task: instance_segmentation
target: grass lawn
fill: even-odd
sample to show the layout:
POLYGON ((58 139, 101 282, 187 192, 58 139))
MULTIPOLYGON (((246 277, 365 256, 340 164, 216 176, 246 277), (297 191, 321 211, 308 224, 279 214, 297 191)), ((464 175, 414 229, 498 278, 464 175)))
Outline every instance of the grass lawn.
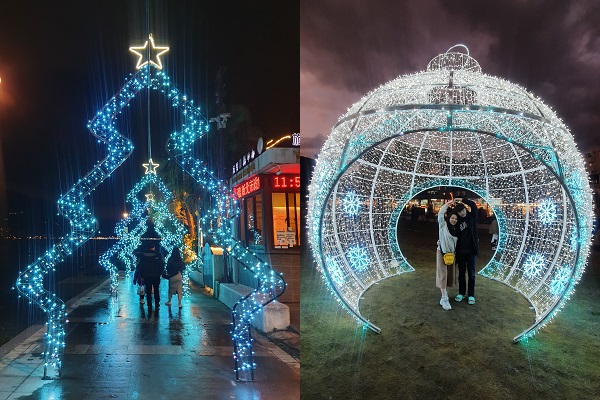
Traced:
MULTIPOLYGON (((435 286, 435 243, 437 239, 437 223, 420 222, 416 233, 405 231, 405 222, 401 221, 402 236, 400 247, 416 271, 387 279, 369 289, 361 301, 361 313, 381 328, 382 334, 365 331, 343 309, 327 289, 306 251, 302 256, 301 295, 301 346, 302 350, 301 385, 301 399, 600 399, 600 311, 597 300, 600 287, 600 252, 592 251, 588 266, 572 298, 554 320, 535 337, 514 345, 512 338, 534 323, 534 313, 526 299, 509 287, 478 275, 475 292, 477 305, 452 302, 453 310, 445 311, 439 305, 440 291, 435 286)), ((481 232, 481 255, 478 259, 477 272, 483 267, 492 254, 487 233, 481 232)), ((455 297, 458 287, 449 288, 450 298, 455 297)))

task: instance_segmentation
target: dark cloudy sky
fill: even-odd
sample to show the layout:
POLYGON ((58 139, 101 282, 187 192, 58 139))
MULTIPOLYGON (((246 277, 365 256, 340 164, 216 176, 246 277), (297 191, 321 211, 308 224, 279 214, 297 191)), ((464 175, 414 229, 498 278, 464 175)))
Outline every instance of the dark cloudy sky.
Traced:
MULTIPOLYGON (((25 212, 30 226, 56 214, 56 199, 105 156, 106 145, 98 144, 86 127, 89 120, 123 85, 128 75, 135 72, 136 57, 128 51, 129 46, 142 45, 151 31, 157 45, 169 45, 171 50, 163 58, 163 63, 174 84, 197 103, 209 118, 215 115, 215 78, 219 69, 224 68, 228 104, 245 104, 251 112, 254 126, 261 128, 268 138, 299 131, 299 9, 297 1, 260 0, 251 2, 232 0, 172 0, 35 1, 22 0, 3 2, 0 13, 0 204, 9 211, 25 212)), ((132 139, 136 148, 133 155, 95 192, 92 205, 98 217, 109 220, 110 231, 121 214, 124 196, 143 175, 142 162, 147 161, 144 101, 136 98, 127 114, 119 120, 117 127, 132 139)), ((171 128, 167 117, 166 128, 152 126, 152 148, 155 161, 165 157, 164 145, 171 128)))
POLYGON ((471 54, 480 64, 484 73, 501 77, 525 87, 549 104, 569 127, 581 151, 600 147, 600 2, 595 0, 567 1, 538 1, 520 0, 498 1, 465 0, 459 1, 429 0, 407 1, 310 0, 301 2, 300 39, 300 87, 302 155, 315 157, 338 118, 368 91, 400 75, 424 70, 432 58, 458 43, 467 45, 471 54))

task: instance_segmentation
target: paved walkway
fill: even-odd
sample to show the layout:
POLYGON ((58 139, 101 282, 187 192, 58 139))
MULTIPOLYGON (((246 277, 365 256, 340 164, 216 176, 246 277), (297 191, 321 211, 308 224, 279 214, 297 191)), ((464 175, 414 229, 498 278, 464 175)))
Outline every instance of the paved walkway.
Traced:
POLYGON ((175 304, 169 308, 165 305, 167 288, 166 280, 161 283, 161 306, 158 313, 148 313, 147 307, 141 305, 129 278, 121 278, 117 297, 110 297, 108 279, 97 286, 71 300, 68 304, 68 319, 63 378, 59 380, 43 380, 42 343, 45 327, 37 326, 18 336, 0 348, 0 399, 78 399, 225 399, 300 399, 299 381, 300 363, 261 335, 256 334, 254 345, 256 368, 254 383, 235 382, 234 369, 230 310, 222 303, 193 288, 191 295, 183 300, 184 307, 180 311, 175 304))

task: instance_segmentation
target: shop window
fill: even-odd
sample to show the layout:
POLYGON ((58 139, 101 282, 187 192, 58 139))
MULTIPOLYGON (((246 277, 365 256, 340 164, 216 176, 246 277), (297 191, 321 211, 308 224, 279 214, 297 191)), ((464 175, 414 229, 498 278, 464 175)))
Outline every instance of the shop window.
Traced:
POLYGON ((262 194, 257 194, 259 195, 252 196, 245 199, 245 208, 242 220, 244 224, 245 228, 242 234, 242 240, 248 245, 253 244, 260 245, 264 244, 263 237, 263 226, 262 203, 262 194))
POLYGON ((286 192, 288 193, 272 193, 273 236, 273 246, 278 249, 287 248, 292 248, 300 246, 300 193, 286 192))

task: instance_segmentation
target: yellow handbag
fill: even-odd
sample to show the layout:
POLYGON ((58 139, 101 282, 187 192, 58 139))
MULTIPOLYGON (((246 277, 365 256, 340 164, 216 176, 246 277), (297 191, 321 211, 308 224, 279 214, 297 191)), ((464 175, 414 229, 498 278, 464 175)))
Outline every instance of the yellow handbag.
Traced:
POLYGON ((455 254, 453 253, 444 253, 443 258, 444 264, 447 265, 453 265, 455 262, 455 254))

